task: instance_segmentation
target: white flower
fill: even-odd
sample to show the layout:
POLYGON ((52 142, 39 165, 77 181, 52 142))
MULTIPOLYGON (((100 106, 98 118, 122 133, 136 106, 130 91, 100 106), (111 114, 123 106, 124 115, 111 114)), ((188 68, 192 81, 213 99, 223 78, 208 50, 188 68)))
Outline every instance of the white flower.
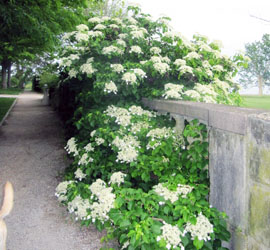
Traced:
POLYGON ((112 46, 104 47, 102 50, 102 54, 107 55, 109 55, 113 53, 120 54, 120 55, 124 53, 125 52, 121 49, 115 46, 111 45, 112 46))
POLYGON ((77 195, 72 201, 68 203, 68 209, 70 213, 74 212, 77 217, 77 219, 81 219, 82 220, 87 219, 88 214, 88 210, 90 207, 90 205, 89 200, 85 199, 82 199, 80 195, 77 195))
POLYGON ((224 71, 224 69, 222 65, 215 65, 212 67, 214 71, 216 71, 220 72, 224 71))
POLYGON ((123 23, 121 19, 116 17, 114 18, 110 19, 120 25, 123 23))
POLYGON ((90 30, 92 31, 88 31, 88 35, 93 38, 94 37, 99 37, 103 35, 103 33, 102 32, 97 30, 98 31, 96 31, 90 30))
POLYGON ((110 178, 110 182, 108 183, 114 184, 118 184, 116 185, 120 186, 120 184, 124 183, 124 179, 126 176, 127 175, 121 172, 115 172, 115 174, 114 172, 110 178))
POLYGON ((154 63, 161 63, 162 61, 160 56, 152 56, 150 60, 151 61, 154 63))
POLYGON ((182 74, 189 73, 193 75, 193 68, 189 66, 184 65, 180 67, 179 70, 182 74))
POLYGON ((115 117, 116 119, 116 123, 123 126, 127 126, 131 123, 130 122, 131 117, 129 111, 124 108, 117 107, 113 105, 112 105, 107 108, 107 109, 104 113, 111 117, 115 117))
POLYGON ((151 53, 154 54, 160 54, 161 53, 161 49, 157 47, 152 47, 150 50, 151 53))
POLYGON ((66 181, 59 183, 57 187, 56 188, 56 194, 54 194, 58 197, 62 196, 61 195, 63 196, 67 193, 68 185, 74 182, 75 181, 66 181))
POLYGON ((170 70, 170 68, 168 64, 166 63, 154 63, 154 64, 153 66, 155 70, 159 72, 159 73, 163 75, 164 74, 170 70))
POLYGON ((186 65, 186 61, 182 59, 176 59, 174 63, 176 66, 185 66, 186 65))
POLYGON ((109 27, 113 29, 118 29, 120 27, 118 25, 114 24, 110 24, 109 27))
POLYGON ((78 181, 80 181, 86 177, 86 173, 85 175, 79 167, 75 172, 74 175, 75 173, 75 178, 78 179, 80 180, 78 181))
POLYGON ((166 83, 164 87, 165 89, 165 94, 163 95, 165 98, 166 99, 170 98, 171 99, 182 99, 181 94, 182 94, 182 90, 184 86, 183 85, 168 83, 167 84, 166 83))
POLYGON ((159 183, 159 184, 153 187, 154 192, 161 196, 166 200, 170 200, 171 203, 173 203, 179 199, 179 196, 183 197, 181 198, 186 198, 188 193, 190 193, 193 189, 194 188, 188 185, 184 185, 178 184, 176 191, 172 191, 167 188, 163 186, 163 183, 159 183))
POLYGON ((91 63, 85 63, 87 64, 83 64, 80 68, 81 72, 84 73, 91 75, 92 74, 98 70, 94 69, 91 63))
POLYGON ((127 72, 122 76, 122 80, 126 82, 126 84, 131 84, 129 83, 133 84, 131 83, 136 83, 137 79, 136 75, 134 75, 136 74, 131 72, 127 72))
POLYGON ((73 137, 69 139, 65 148, 66 150, 69 154, 72 153, 73 153, 74 156, 77 156, 79 153, 77 148, 76 141, 74 137, 73 137))
POLYGON ((90 157, 89 157, 87 153, 84 153, 80 159, 78 163, 78 165, 86 165, 91 162, 93 162, 93 159, 90 157))
POLYGON ((89 37, 88 34, 81 33, 77 32, 79 33, 76 33, 75 38, 78 42, 84 41, 88 41, 89 37))
POLYGON ((201 213, 200 213, 196 219, 197 221, 195 225, 194 225, 189 222, 187 224, 185 228, 185 231, 191 233, 191 237, 193 241, 197 235, 199 240, 202 240, 207 241, 211 239, 210 236, 210 234, 214 232, 213 230, 213 226, 205 216, 201 213))
POLYGON ((128 34, 122 33, 117 36, 121 39, 123 39, 127 38, 128 34))
POLYGON ((116 41, 118 45, 125 47, 126 47, 126 42, 125 41, 121 39, 117 39, 116 41))
POLYGON ((215 84, 225 92, 227 92, 230 88, 230 86, 227 82, 219 80, 217 77, 214 81, 215 84))
POLYGON ((91 137, 94 137, 96 132, 96 130, 93 130, 90 134, 91 137))
POLYGON ((102 30, 106 29, 106 26, 102 24, 97 24, 94 28, 94 30, 102 30))
POLYGON ((134 25, 135 25, 139 22, 137 20, 132 17, 128 17, 127 19, 129 23, 133 24, 134 25))
POLYGON ((102 22, 105 22, 110 20, 110 17, 108 16, 104 16, 102 17, 101 18, 102 22))
POLYGON ((75 60, 79 59, 79 55, 75 54, 71 54, 71 56, 70 54, 68 58, 72 59, 70 60, 75 60))
POLYGON ((222 48, 223 46, 223 45, 222 41, 218 40, 214 40, 212 43, 213 45, 219 47, 217 48, 222 48))
POLYGON ((142 78, 146 77, 146 73, 141 69, 137 68, 132 70, 134 71, 134 73, 138 76, 142 78))
POLYGON ((193 90, 188 90, 184 92, 185 95, 196 100, 199 100, 201 96, 200 95, 197 91, 193 90))
POLYGON ((111 64, 110 66, 114 72, 115 72, 119 73, 124 72, 124 67, 120 64, 111 64))
POLYGON ((202 101, 206 103, 216 103, 216 101, 213 97, 209 96, 204 96, 202 101))
POLYGON ((95 142, 98 144, 96 145, 100 145, 104 143, 106 141, 102 138, 95 138, 95 142))
POLYGON ((212 95, 210 96, 216 97, 217 95, 217 93, 216 93, 211 85, 203 85, 199 83, 196 83, 194 89, 195 90, 201 94, 206 95, 212 95))
POLYGON ((88 26, 84 24, 79 24, 81 25, 77 25, 76 28, 78 31, 88 31, 89 30, 88 26))
POLYGON ((201 57, 202 56, 195 52, 191 52, 187 54, 184 58, 185 59, 189 59, 187 60, 194 59, 200 59, 201 57))
POLYGON ((110 83, 105 83, 105 85, 104 92, 109 93, 114 92, 112 93, 117 94, 118 89, 117 88, 117 87, 113 81, 108 82, 110 83))
POLYGON ((75 78, 76 77, 78 73, 75 69, 71 69, 68 74, 69 74, 70 79, 71 78, 75 78))
POLYGON ((94 151, 94 148, 91 143, 89 143, 83 148, 87 151, 85 152, 90 152, 94 151))
POLYGON ((130 53, 142 54, 143 53, 140 47, 135 45, 136 46, 131 46, 131 48, 129 52, 130 53))
POLYGON ((93 23, 98 23, 103 22, 101 21, 103 20, 98 17, 94 17, 89 19, 88 18, 88 22, 93 23))
POLYGON ((164 224, 161 228, 162 232, 162 236, 158 236, 157 241, 161 240, 159 239, 164 239, 167 243, 166 248, 168 249, 179 247, 182 249, 180 250, 184 250, 184 246, 182 244, 180 236, 184 236, 184 234, 179 230, 178 226, 173 226, 164 222, 164 224))
POLYGON ((144 31, 142 30, 132 30, 130 33, 133 39, 135 38, 140 39, 140 38, 144 38, 144 31))

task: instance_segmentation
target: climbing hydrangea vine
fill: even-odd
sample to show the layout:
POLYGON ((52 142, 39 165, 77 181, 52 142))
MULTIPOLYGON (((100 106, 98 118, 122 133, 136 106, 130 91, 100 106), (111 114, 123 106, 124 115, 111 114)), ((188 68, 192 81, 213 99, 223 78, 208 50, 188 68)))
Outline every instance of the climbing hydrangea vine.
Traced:
POLYGON ((129 7, 129 17, 121 19, 116 17, 94 16, 90 17, 87 23, 78 25, 75 31, 64 35, 66 46, 59 61, 59 68, 62 73, 62 82, 66 84, 71 83, 79 90, 76 98, 77 106, 73 119, 76 129, 74 135, 67 143, 66 149, 73 162, 67 171, 64 182, 60 183, 56 189, 56 195, 61 202, 67 205, 69 211, 86 226, 93 222, 99 230, 107 229, 106 239, 117 238, 121 249, 182 249, 222 249, 222 241, 228 241, 230 236, 226 228, 225 215, 209 205, 208 198, 209 193, 207 128, 195 120, 187 123, 183 131, 177 129, 174 121, 167 115, 161 115, 142 106, 142 97, 193 101, 211 103, 238 104, 240 100, 236 85, 232 79, 241 63, 240 56, 232 58, 222 55, 219 44, 200 35, 195 35, 191 42, 169 27, 168 18, 164 17, 154 21, 150 16, 142 13, 138 7, 129 7))

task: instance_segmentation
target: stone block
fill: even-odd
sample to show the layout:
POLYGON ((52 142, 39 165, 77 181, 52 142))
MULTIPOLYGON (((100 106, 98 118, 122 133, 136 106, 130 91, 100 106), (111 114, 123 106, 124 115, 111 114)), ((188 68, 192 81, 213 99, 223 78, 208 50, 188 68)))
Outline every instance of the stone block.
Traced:
POLYGON ((245 151, 245 140, 244 136, 235 134, 212 128, 210 131, 209 144, 209 149, 210 155, 209 155, 210 193, 210 203, 218 209, 225 212, 229 217, 230 222, 235 228, 239 227, 245 230, 247 226, 248 210, 247 201, 248 197, 247 192, 247 187, 245 151))
POLYGON ((270 189, 262 185, 258 184, 254 184, 251 188, 250 193, 250 199, 249 204, 250 208, 249 231, 250 235, 258 242, 260 242, 266 247, 270 250, 270 189))

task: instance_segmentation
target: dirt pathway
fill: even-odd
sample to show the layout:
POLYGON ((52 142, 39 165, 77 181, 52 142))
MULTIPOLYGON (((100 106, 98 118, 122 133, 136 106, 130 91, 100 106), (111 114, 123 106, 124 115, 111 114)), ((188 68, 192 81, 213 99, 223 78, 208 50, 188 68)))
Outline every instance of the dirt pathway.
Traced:
MULTIPOLYGON (((29 92, 25 92, 19 96, 18 101, 8 118, 5 126, 0 127, 0 186, 2 190, 5 181, 10 180, 14 186, 15 194, 14 208, 12 212, 6 219, 8 230, 7 250, 95 250, 101 248, 100 239, 102 235, 93 228, 80 228, 79 224, 72 221, 67 214, 66 209, 60 206, 54 194, 58 183, 57 176, 65 169, 65 153, 63 149, 64 143, 61 125, 55 113, 50 107, 41 104, 42 95, 29 92)), ((2 201, 2 193, 0 197, 2 201)))

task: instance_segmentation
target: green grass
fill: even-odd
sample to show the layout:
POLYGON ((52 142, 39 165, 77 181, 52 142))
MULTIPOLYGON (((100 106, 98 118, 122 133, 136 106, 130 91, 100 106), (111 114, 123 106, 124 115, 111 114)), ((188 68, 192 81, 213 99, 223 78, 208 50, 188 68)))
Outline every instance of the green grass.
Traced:
POLYGON ((0 88, 0 94, 14 95, 18 95, 19 94, 22 92, 22 89, 17 88, 13 88, 3 89, 0 88))
POLYGON ((32 82, 28 82, 25 86, 25 89, 28 90, 32 90, 32 82))
POLYGON ((270 110, 270 95, 265 95, 261 96, 255 95, 244 95, 242 96, 243 100, 243 104, 241 106, 245 107, 254 108, 262 109, 266 109, 270 110))
POLYGON ((15 99, 16 98, 0 98, 0 122, 1 122, 7 112, 15 99))

